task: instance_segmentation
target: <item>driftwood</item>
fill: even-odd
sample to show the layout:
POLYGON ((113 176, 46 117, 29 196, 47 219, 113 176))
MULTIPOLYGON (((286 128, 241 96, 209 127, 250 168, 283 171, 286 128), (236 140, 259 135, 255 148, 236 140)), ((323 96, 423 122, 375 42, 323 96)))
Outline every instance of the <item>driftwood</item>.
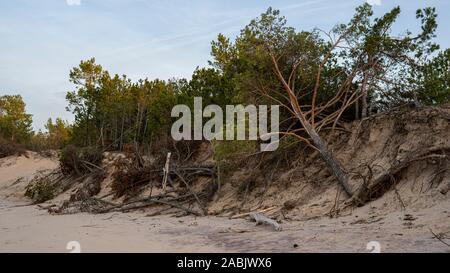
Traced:
POLYGON ((103 173, 96 173, 91 175, 90 175, 83 179, 81 187, 77 189, 75 193, 71 195, 69 200, 72 201, 79 201, 87 199, 96 195, 100 192, 101 188, 101 180, 103 180, 103 173))
MULTIPOLYGON (((195 211, 185 207, 180 204, 180 200, 184 200, 190 198, 195 194, 192 192, 187 194, 176 197, 166 194, 162 194, 151 197, 139 199, 131 201, 121 204, 116 204, 110 203, 108 207, 97 211, 97 213, 105 213, 117 211, 123 212, 138 209, 144 208, 150 206, 154 204, 163 204, 172 207, 180 209, 186 212, 197 216, 201 216, 201 213, 195 211)), ((197 192, 196 194, 198 197, 199 195, 197 192)))
POLYGON ((434 232, 433 231, 430 227, 429 230, 433 235, 434 237, 435 238, 448 247, 450 247, 450 244, 444 241, 441 237, 441 236, 438 235, 434 232))
MULTIPOLYGON (((119 197, 125 194, 129 194, 143 186, 150 184, 159 186, 163 188, 163 192, 169 190, 167 189, 168 183, 174 190, 178 181, 181 186, 184 182, 180 180, 180 175, 187 183, 191 184, 191 181, 197 177, 210 177, 214 183, 215 181, 215 165, 205 165, 177 166, 177 164, 173 164, 167 160, 166 163, 170 163, 170 167, 166 164, 160 167, 154 166, 147 166, 143 168, 138 167, 134 164, 126 165, 121 166, 114 174, 114 180, 112 186, 115 196, 119 197)), ((216 186, 213 182, 211 186, 216 186)))
POLYGON ((278 208, 275 206, 273 207, 268 208, 261 210, 259 210, 255 212, 250 212, 239 214, 234 215, 229 218, 231 219, 235 219, 244 217, 250 215, 252 213, 264 213, 271 212, 276 209, 278 208))
MULTIPOLYGON (((77 192, 59 208, 52 210, 56 213, 75 213, 78 211, 86 211, 94 213, 104 213, 116 211, 123 212, 148 207, 157 204, 165 205, 168 209, 175 208, 183 211, 189 214, 200 216, 207 214, 207 210, 204 203, 216 189, 215 180, 215 166, 210 164, 206 165, 178 165, 171 161, 171 153, 168 153, 164 165, 160 167, 153 164, 148 165, 131 163, 120 165, 124 168, 120 168, 114 174, 113 186, 117 184, 116 188, 113 187, 113 192, 99 197, 94 197, 100 190, 98 181, 105 173, 104 169, 96 165, 86 161, 81 161, 90 172, 74 178, 73 176, 66 180, 72 181, 71 186, 76 182, 83 181, 83 186, 79 188, 77 192), (108 202, 103 199, 114 194, 118 197, 128 193, 127 197, 131 197, 134 190, 138 191, 141 186, 149 185, 153 187, 156 185, 162 188, 162 193, 157 195, 140 198, 134 198, 121 203, 108 202), (195 178, 202 176, 212 178, 212 183, 201 191, 197 192, 193 190, 192 184, 195 178), (199 208, 192 209, 188 206, 194 202, 198 203, 199 208), (167 182, 172 188, 167 188, 167 182)), ((136 156, 140 156, 137 151, 136 156)), ((64 179, 63 174, 60 179, 64 179)))
MULTIPOLYGON (((164 212, 174 208, 175 207, 169 206, 164 208, 163 208, 154 212, 145 215, 146 217, 150 217, 158 215, 160 215, 164 212)), ((189 200, 186 200, 178 202, 179 205, 183 205, 183 204, 191 202, 191 200, 187 199, 189 200)))
POLYGON ((120 208, 117 210, 111 210, 114 211, 119 211, 123 212, 135 209, 138 209, 147 207, 155 203, 160 204, 168 205, 172 207, 180 209, 190 214, 192 214, 198 216, 202 216, 202 214, 200 213, 190 209, 182 206, 174 202, 164 200, 160 199, 150 199, 145 202, 145 203, 128 207, 124 207, 120 208))
POLYGON ((260 224, 270 225, 276 231, 281 231, 282 229, 281 227, 275 220, 271 219, 260 213, 250 213, 249 216, 251 220, 256 222, 258 226, 260 224))
POLYGON ((85 164, 88 169, 92 172, 94 172, 91 168, 87 167, 89 166, 94 168, 101 172, 105 172, 105 170, 101 167, 97 165, 87 161, 82 160, 84 161, 81 161, 81 163, 85 164))
POLYGON ((207 210, 203 204, 200 200, 196 193, 195 193, 186 181, 180 174, 176 173, 177 175, 184 184, 193 195, 195 197, 196 201, 202 210, 205 215, 207 214, 207 210))

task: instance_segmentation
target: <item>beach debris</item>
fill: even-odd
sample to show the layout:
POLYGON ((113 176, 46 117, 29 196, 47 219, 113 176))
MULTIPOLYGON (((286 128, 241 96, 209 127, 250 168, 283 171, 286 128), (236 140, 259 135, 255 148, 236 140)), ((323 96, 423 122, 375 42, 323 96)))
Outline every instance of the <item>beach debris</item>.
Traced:
POLYGON ((249 216, 251 220, 256 222, 258 226, 259 225, 262 224, 271 226, 275 231, 280 231, 282 230, 281 225, 280 225, 274 220, 269 218, 263 214, 261 213, 255 213, 253 212, 249 214, 249 216))

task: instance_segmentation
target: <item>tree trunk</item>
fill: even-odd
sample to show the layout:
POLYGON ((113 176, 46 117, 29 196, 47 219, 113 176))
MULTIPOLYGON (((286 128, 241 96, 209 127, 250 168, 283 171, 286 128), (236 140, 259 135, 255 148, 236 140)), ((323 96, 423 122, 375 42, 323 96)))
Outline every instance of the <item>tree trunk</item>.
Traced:
POLYGON ((368 103, 367 102, 367 93, 363 93, 361 100, 362 98, 362 107, 361 118, 366 118, 367 116, 368 103))
POLYGON ((355 103, 355 119, 358 120, 359 118, 359 101, 358 99, 355 103))
MULTIPOLYGON (((306 116, 302 111, 300 106, 296 95, 285 80, 278 66, 276 58, 272 55, 272 59, 276 73, 278 77, 283 85, 289 97, 290 103, 294 113, 295 117, 299 120, 306 132, 309 136, 313 142, 314 146, 319 152, 322 158, 326 164, 328 168, 334 176, 343 187, 345 191, 349 196, 353 196, 353 191, 351 186, 349 182, 348 176, 345 170, 338 160, 329 149, 327 144, 319 135, 315 129, 314 125, 315 105, 315 97, 317 89, 315 87, 313 94, 312 111, 311 109, 312 115, 311 119, 312 123, 310 123, 306 116)), ((317 87, 317 83, 320 81, 317 81, 316 86, 317 87)))
POLYGON ((103 133, 104 129, 104 125, 102 122, 101 130, 101 134, 100 132, 101 136, 101 143, 103 149, 105 145, 104 142, 104 134, 103 133))
POLYGON ((135 131, 136 129, 134 136, 133 140, 134 140, 135 144, 137 142, 138 136, 140 132, 140 105, 141 104, 137 103, 137 111, 135 125, 135 131))
POLYGON ((89 125, 90 110, 87 110, 85 125, 85 131, 86 135, 85 138, 85 144, 86 146, 90 146, 89 125))
POLYGON ((122 122, 120 136, 120 146, 119 148, 122 152, 123 146, 123 139, 124 129, 125 117, 123 113, 122 118, 122 122))
POLYGON ((313 128, 308 125, 310 124, 304 124, 307 126, 304 126, 311 139, 313 141, 314 145, 318 150, 322 159, 324 160, 327 166, 332 173, 343 187, 345 191, 349 196, 353 196, 353 190, 349 182, 348 176, 345 170, 337 158, 333 154, 329 149, 327 144, 324 141, 313 128), (311 128, 306 128, 306 127, 310 127, 311 128))
POLYGON ((142 116, 145 117, 145 123, 142 135, 142 139, 143 141, 145 140, 146 130, 147 132, 148 121, 147 112, 144 113, 146 114, 142 116))
POLYGON ((113 143, 114 143, 113 147, 116 149, 118 149, 118 141, 117 143, 118 138, 119 124, 118 126, 119 120, 119 118, 117 114, 115 114, 114 121, 114 135, 112 139, 113 139, 113 143))
POLYGON ((362 99, 362 107, 361 118, 366 118, 368 114, 368 103, 367 99, 368 99, 366 87, 368 76, 367 72, 364 72, 364 76, 361 88, 362 96, 361 101, 362 99))

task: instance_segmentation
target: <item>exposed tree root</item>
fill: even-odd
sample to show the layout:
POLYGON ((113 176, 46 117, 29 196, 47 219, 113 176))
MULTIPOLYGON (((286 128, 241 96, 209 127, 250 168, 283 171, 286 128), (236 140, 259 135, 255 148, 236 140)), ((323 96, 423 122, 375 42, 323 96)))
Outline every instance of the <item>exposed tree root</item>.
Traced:
POLYGON ((394 164, 387 170, 376 179, 368 183, 364 183, 357 189, 353 195, 346 203, 348 204, 352 204, 356 206, 361 206, 369 201, 382 195, 395 183, 395 179, 391 179, 408 167, 414 162, 421 160, 431 159, 448 160, 449 158, 450 147, 440 147, 438 148, 432 148, 424 151, 420 151, 412 152, 401 161, 399 161, 394 164))
POLYGON ((105 201, 101 198, 94 198, 100 191, 100 183, 104 177, 104 173, 101 168, 91 167, 96 171, 82 177, 83 185, 66 201, 59 207, 53 207, 49 208, 50 213, 64 214, 80 212, 103 213, 118 211, 124 212, 148 207, 156 204, 163 205, 178 209, 190 214, 198 216, 208 214, 204 202, 214 194, 216 188, 215 181, 215 167, 207 165, 176 166, 172 166, 167 173, 168 181, 171 187, 159 194, 143 198, 135 198, 131 195, 133 191, 142 186, 147 185, 162 187, 162 180, 163 170, 152 166, 144 166, 132 164, 124 165, 114 174, 116 184, 120 185, 120 193, 127 193, 127 201, 121 204, 105 201), (201 176, 210 177, 212 181, 205 189, 199 192, 194 191, 191 185, 194 179, 201 176), (197 202, 200 212, 184 206, 183 204, 197 202))

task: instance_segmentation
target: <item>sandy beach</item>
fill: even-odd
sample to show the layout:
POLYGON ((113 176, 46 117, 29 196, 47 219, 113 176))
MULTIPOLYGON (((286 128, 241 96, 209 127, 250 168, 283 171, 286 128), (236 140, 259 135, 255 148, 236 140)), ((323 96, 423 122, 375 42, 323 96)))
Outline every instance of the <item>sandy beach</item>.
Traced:
POLYGON ((366 247, 370 241, 380 242, 381 252, 450 252, 449 248, 434 238, 429 230, 430 226, 437 234, 449 226, 450 220, 449 204, 440 208, 440 213, 423 211, 415 214, 416 219, 412 221, 404 221, 401 214, 390 214, 381 220, 370 223, 355 215, 334 219, 324 218, 316 220, 286 222, 282 224, 283 230, 279 232, 272 231, 269 227, 259 226, 245 219, 230 219, 222 217, 182 217, 162 216, 146 217, 141 213, 111 213, 99 215, 82 214, 66 215, 51 215, 35 206, 20 206, 2 201, 0 211, 0 252, 71 252, 66 248, 69 241, 79 241, 82 252, 369 252, 366 247))

